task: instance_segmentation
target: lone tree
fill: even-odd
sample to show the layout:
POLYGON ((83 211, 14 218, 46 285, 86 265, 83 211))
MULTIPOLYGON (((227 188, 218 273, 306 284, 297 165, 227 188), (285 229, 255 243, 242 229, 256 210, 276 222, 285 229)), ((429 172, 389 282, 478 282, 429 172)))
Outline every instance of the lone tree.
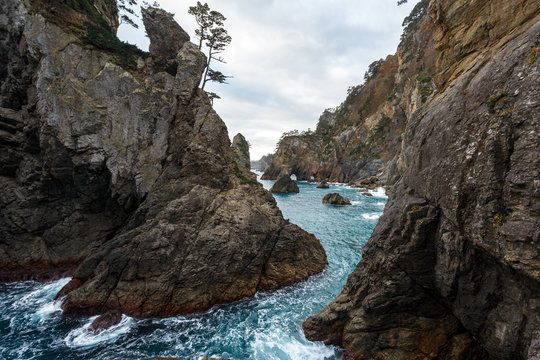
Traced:
MULTIPOLYGON (((218 62, 225 63, 224 59, 220 55, 224 50, 227 45, 229 45, 232 39, 228 34, 226 30, 223 26, 226 19, 220 12, 210 9, 207 3, 203 4, 199 0, 196 6, 191 6, 187 12, 194 16, 199 27, 195 32, 199 40, 199 49, 202 50, 203 44, 206 46, 207 54, 207 62, 202 82, 201 89, 204 90, 207 82, 210 81, 221 83, 226 83, 227 78, 231 78, 219 71, 212 69, 211 66, 213 60, 218 62)), ((220 97, 213 93, 208 93, 212 100, 220 97)))

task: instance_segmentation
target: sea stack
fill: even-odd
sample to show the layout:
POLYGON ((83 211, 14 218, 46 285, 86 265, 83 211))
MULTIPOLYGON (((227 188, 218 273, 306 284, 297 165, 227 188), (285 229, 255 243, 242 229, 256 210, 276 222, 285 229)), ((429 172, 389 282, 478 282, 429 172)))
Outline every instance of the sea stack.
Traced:
POLYGON ((292 180, 288 174, 283 174, 285 175, 281 175, 275 183, 270 190, 273 193, 280 193, 284 194, 289 193, 299 193, 299 189, 295 181, 292 180))

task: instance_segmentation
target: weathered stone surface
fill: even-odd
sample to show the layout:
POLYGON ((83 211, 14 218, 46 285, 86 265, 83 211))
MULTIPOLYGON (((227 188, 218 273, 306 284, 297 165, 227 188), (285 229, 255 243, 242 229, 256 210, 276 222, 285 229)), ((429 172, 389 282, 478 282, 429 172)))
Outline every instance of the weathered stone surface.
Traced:
POLYGON ((334 205, 351 205, 350 201, 346 198, 337 193, 331 193, 327 194, 323 197, 322 202, 323 204, 334 205))
POLYGON ((363 259, 349 278, 341 294, 319 314, 308 319, 303 326, 307 337, 343 346, 352 359, 425 359, 471 359, 488 357, 481 349, 485 350, 491 359, 528 359, 537 352, 540 312, 538 307, 540 296, 540 207, 539 177, 540 161, 540 76, 537 52, 540 35, 540 15, 535 1, 453 1, 432 0, 426 15, 418 25, 416 41, 427 33, 435 34, 426 49, 437 53, 433 79, 438 91, 424 103, 411 108, 397 165, 401 178, 391 192, 383 214, 363 252, 363 259))
POLYGON ((99 316, 92 322, 89 328, 94 334, 98 334, 103 331, 111 327, 120 323, 122 319, 122 313, 118 310, 110 310, 99 316))
POLYGON ((250 169, 250 161, 249 144, 243 135, 239 133, 233 139, 231 146, 235 156, 234 161, 240 166, 244 168, 249 171, 250 169))
MULTIPOLYGON (((47 279, 69 274, 74 277, 57 296, 64 297, 64 315, 91 315, 114 311, 139 317, 173 315, 205 310, 213 305, 251 296, 258 290, 272 289, 303 280, 324 268, 326 261, 324 250, 316 238, 283 219, 271 194, 254 181, 248 170, 235 166, 226 127, 198 86, 204 66, 204 57, 193 44, 186 42, 167 53, 156 49, 154 56, 174 61, 176 72, 139 70, 135 75, 114 64, 111 56, 96 49, 83 47, 76 39, 27 9, 28 4, 9 0, 0 5, 7 12, 0 17, 0 28, 10 33, 8 37, 22 45, 17 49, 7 41, 0 44, 12 66, 0 84, 3 106, 0 113, 0 280, 47 279), (11 84, 16 71, 31 57, 33 66, 27 69, 33 75, 13 88, 11 84), (16 102, 10 93, 15 87, 22 98, 16 102)), ((155 21, 148 33, 162 33, 155 21)), ((158 42, 168 38, 158 36, 158 42)))
POLYGON ((324 180, 318 184, 317 187, 318 188, 326 189, 329 188, 329 184, 325 181, 324 180))
POLYGON ((177 72, 175 59, 177 54, 184 45, 186 43, 190 41, 190 37, 174 19, 174 14, 169 13, 164 10, 157 8, 150 7, 141 9, 143 21, 147 34, 150 39, 150 43, 149 50, 153 60, 153 66, 156 71, 165 71, 174 76, 177 72))
POLYGON ((273 193, 299 193, 299 189, 295 181, 292 180, 288 174, 287 174, 280 176, 278 180, 275 183, 270 190, 273 193))

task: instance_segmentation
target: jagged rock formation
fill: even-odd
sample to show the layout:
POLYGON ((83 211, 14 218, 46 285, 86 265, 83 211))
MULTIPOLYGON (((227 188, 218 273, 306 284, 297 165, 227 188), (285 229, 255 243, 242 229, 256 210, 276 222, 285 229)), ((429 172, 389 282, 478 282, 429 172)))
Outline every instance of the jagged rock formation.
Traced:
POLYGON ((233 139, 231 147, 235 155, 234 161, 240 166, 241 166, 247 170, 250 170, 251 163, 250 161, 249 144, 243 135, 239 133, 233 139))
POLYGON ((256 170, 263 172, 269 167, 272 161, 273 154, 268 154, 263 156, 258 160, 252 160, 251 163, 251 169, 256 170))
POLYGON ((207 97, 198 87, 205 64, 205 57, 166 12, 154 8, 143 12, 149 38, 153 41, 182 40, 173 47, 151 46, 151 54, 145 57, 111 37, 111 28, 90 8, 85 33, 71 32, 73 8, 65 8, 65 16, 52 22, 48 7, 32 8, 33 2, 7 0, 0 4, 1 53, 6 55, 6 71, 1 73, 0 146, 0 274, 1 280, 44 279, 72 274, 73 278, 57 296, 64 298, 64 315, 97 314, 112 310, 139 317, 172 315, 204 310, 214 305, 253 295, 257 290, 272 289, 301 280, 322 270, 326 263, 324 250, 315 237, 284 220, 271 194, 263 189, 246 169, 235 165, 225 124, 213 110, 207 97), (97 32, 104 37, 91 37, 97 32))
POLYGON ((346 198, 337 193, 330 193, 328 194, 327 194, 323 197, 322 202, 323 204, 334 205, 341 205, 339 206, 346 205, 351 205, 350 201, 346 198))
MULTIPOLYGON (((364 249, 363 258, 349 278, 341 294, 319 314, 308 319, 303 325, 307 338, 343 346, 352 359, 467 359, 484 358, 483 349, 491 359, 535 359, 540 341, 540 80, 539 44, 540 34, 540 9, 534 0, 454 1, 434 0, 419 3, 426 9, 420 12, 398 51, 399 63, 398 78, 408 78, 412 84, 426 75, 417 74, 419 64, 428 61, 431 67, 429 85, 434 93, 406 108, 407 121, 397 165, 401 178, 392 190, 383 215, 364 249)), ((396 92, 396 98, 416 93, 417 89, 411 88, 396 92)))
POLYGON ((290 175, 285 174, 279 177, 270 190, 270 192, 275 193, 299 193, 299 189, 297 184, 296 183, 296 182, 291 179, 290 175))

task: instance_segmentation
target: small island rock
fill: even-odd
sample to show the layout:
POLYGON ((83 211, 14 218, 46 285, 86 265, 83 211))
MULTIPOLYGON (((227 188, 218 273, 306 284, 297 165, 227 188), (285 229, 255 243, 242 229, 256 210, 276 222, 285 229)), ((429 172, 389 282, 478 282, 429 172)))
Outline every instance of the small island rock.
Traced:
POLYGON ((324 196, 323 201, 322 199, 323 204, 334 205, 351 205, 350 201, 337 193, 331 193, 324 196))
POLYGON ((316 188, 320 188, 325 189, 329 188, 329 184, 325 181, 324 180, 316 186, 318 187, 316 188))
POLYGON ((299 193, 299 189, 295 181, 292 180, 289 175, 281 175, 275 183, 270 190, 273 193, 299 193))

